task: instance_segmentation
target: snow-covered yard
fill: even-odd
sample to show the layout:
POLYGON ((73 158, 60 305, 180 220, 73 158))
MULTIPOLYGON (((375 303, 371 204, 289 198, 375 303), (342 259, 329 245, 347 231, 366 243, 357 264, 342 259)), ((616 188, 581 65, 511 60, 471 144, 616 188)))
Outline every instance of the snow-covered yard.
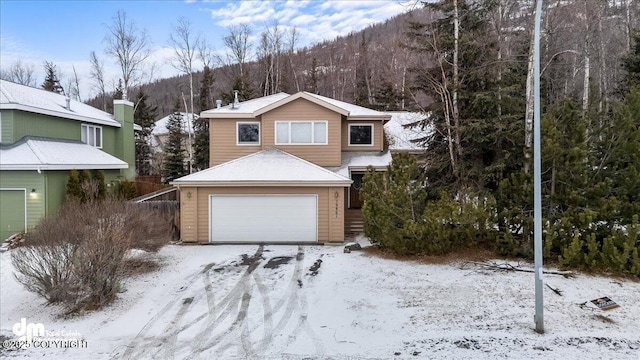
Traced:
POLYGON ((563 291, 561 297, 545 287, 545 335, 533 332, 534 294, 533 274, 522 272, 488 272, 455 264, 439 265, 384 259, 361 252, 343 253, 343 247, 321 246, 166 246, 158 255, 163 263, 161 270, 129 279, 117 301, 107 309, 70 319, 59 319, 57 307, 44 305, 41 299, 25 290, 14 280, 9 252, 1 254, 0 315, 1 334, 13 340, 12 326, 25 318, 27 323, 42 323, 49 334, 71 338, 81 336, 86 347, 69 349, 33 348, 2 352, 1 357, 57 359, 228 359, 245 358, 268 359, 388 359, 395 358, 486 359, 504 358, 513 359, 640 359, 640 282, 582 275, 573 278, 545 275, 545 282, 563 291), (580 307, 580 303, 606 295, 620 304, 620 308, 604 312, 592 306, 580 307))

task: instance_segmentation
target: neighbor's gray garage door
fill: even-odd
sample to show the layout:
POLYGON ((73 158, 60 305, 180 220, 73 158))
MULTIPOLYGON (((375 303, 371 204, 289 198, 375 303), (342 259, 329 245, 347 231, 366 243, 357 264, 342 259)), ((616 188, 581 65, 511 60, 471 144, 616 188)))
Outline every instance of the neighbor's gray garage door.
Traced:
POLYGON ((210 195, 210 242, 313 242, 318 240, 317 231, 318 226, 317 195, 210 195))
POLYGON ((15 190, 0 189, 0 243, 15 233, 25 231, 25 205, 26 191, 21 189, 15 190))

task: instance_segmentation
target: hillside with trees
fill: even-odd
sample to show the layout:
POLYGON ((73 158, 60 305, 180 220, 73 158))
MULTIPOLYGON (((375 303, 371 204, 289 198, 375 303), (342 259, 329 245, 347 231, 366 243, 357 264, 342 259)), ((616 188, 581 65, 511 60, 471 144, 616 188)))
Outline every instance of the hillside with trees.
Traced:
MULTIPOLYGON (((382 247, 401 254, 443 254, 466 247, 490 249, 502 255, 529 257, 533 256, 532 99, 532 4, 515 1, 473 1, 453 0, 433 3, 426 6, 439 15, 435 21, 411 22, 407 45, 421 63, 412 69, 412 94, 422 93, 432 101, 419 104, 427 111, 421 124, 434 129, 420 140, 428 149, 422 157, 424 168, 419 168, 414 158, 396 156, 388 173, 367 173, 363 186, 365 229, 368 236, 382 247)), ((631 12, 631 2, 563 1, 547 3, 543 19, 541 62, 542 202, 545 258, 564 266, 640 276, 640 87, 637 79, 640 38, 637 25, 637 11, 631 12)))

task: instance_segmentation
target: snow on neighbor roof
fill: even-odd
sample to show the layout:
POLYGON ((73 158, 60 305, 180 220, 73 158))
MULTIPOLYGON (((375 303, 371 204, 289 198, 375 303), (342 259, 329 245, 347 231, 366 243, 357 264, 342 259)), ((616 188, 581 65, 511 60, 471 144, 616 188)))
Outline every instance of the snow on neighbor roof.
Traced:
POLYGON ((385 133, 387 134, 389 141, 389 148, 394 151, 416 151, 425 150, 424 146, 411 140, 419 139, 427 135, 432 131, 431 126, 423 130, 420 125, 409 127, 407 125, 416 123, 427 116, 425 114, 417 112, 385 112, 391 116, 391 119, 384 126, 385 133))
POLYGON ((201 114, 202 117, 210 117, 215 116, 218 114, 230 115, 232 114, 236 115, 240 114, 252 117, 254 112, 272 104, 289 96, 287 93, 283 92, 271 95, 241 102, 234 108, 232 104, 204 111, 201 114))
POLYGON ((71 99, 69 103, 70 110, 67 109, 67 97, 56 93, 23 85, 18 84, 0 79, 0 109, 15 110, 19 110, 82 121, 92 123, 116 127, 121 127, 121 123, 113 119, 112 115, 108 113, 78 101, 71 99))
MULTIPOLYGON (((151 135, 163 135, 168 134, 167 124, 168 126, 169 119, 172 114, 170 114, 156 121, 154 128, 151 135)), ((183 132, 187 135, 189 132, 194 135, 194 128, 192 119, 192 115, 184 112, 180 112, 183 122, 183 132)), ((198 119, 198 115, 196 113, 195 117, 196 121, 198 119)))
POLYGON ((340 175, 346 177, 350 177, 350 170, 354 170, 363 171, 367 169, 367 167, 371 166, 375 168, 385 168, 390 164, 392 159, 390 151, 387 151, 381 152, 342 152, 341 162, 342 166, 338 167, 327 167, 327 169, 340 175))
POLYGON ((328 184, 349 186, 352 181, 347 177, 342 176, 279 149, 273 148, 251 154, 178 179, 173 181, 173 185, 204 184, 218 183, 227 184, 247 183, 253 185, 257 183, 307 184, 311 185, 328 184))
POLYGON ((127 163, 97 148, 78 141, 55 139, 39 137, 25 137, 15 143, 8 145, 0 145, 0 170, 60 170, 83 169, 125 169, 129 167, 127 163))

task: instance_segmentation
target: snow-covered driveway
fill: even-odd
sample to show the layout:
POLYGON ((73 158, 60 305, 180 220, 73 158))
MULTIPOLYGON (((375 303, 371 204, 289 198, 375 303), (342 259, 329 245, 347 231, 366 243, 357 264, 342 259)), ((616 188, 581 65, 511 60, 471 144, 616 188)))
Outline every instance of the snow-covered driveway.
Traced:
POLYGON ((21 288, 12 277, 9 253, 0 254, 1 270, 0 326, 3 335, 12 336, 11 327, 23 317, 29 322, 43 324, 47 330, 77 332, 86 340, 86 349, 29 349, 2 352, 2 356, 83 359, 357 359, 421 358, 456 359, 534 358, 555 359, 640 359, 640 282, 582 275, 575 278, 547 275, 545 282, 563 291, 562 297, 545 288, 545 335, 533 332, 533 274, 520 272, 485 272, 470 268, 460 269, 459 264, 432 265, 383 259, 359 252, 343 253, 342 247, 320 246, 168 246, 159 253, 164 265, 160 271, 128 280, 117 302, 108 309, 72 319, 59 319, 56 307, 44 306, 39 298, 21 288), (577 305, 600 296, 609 296, 623 306, 607 312, 577 305))

